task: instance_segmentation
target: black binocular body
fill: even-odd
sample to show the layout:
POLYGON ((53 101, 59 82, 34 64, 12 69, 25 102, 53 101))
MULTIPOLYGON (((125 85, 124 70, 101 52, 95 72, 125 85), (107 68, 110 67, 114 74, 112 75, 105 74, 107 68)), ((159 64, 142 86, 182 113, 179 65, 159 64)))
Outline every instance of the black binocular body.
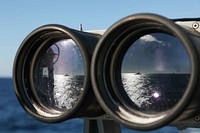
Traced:
POLYGON ((170 19, 154 14, 135 14, 122 19, 114 24, 102 34, 95 32, 87 32, 75 30, 61 25, 47 25, 40 27, 29 34, 22 43, 16 55, 13 70, 13 76, 16 95, 23 108, 33 117, 41 121, 49 123, 55 123, 74 118, 103 119, 111 119, 127 127, 138 130, 150 130, 169 125, 180 127, 200 127, 200 116, 197 115, 200 113, 200 91, 199 86, 200 72, 199 68, 200 64, 200 36, 199 19, 170 19))

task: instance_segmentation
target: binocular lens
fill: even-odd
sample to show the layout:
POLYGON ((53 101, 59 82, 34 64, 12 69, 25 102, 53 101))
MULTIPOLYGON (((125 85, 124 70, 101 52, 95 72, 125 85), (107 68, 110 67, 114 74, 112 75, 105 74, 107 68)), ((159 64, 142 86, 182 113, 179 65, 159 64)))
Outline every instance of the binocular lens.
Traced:
POLYGON ((33 69, 33 83, 35 87, 35 96, 40 103, 45 107, 49 109, 52 109, 65 112, 66 110, 70 110, 77 102, 83 90, 84 78, 84 62, 83 57, 80 50, 75 42, 71 39, 64 39, 54 43, 50 46, 40 52, 35 59, 35 65, 33 69))
POLYGON ((165 33, 151 33, 143 36, 131 43, 131 44, 127 51, 126 51, 122 61, 121 74, 122 85, 125 92, 124 97, 128 97, 129 100, 132 104, 132 108, 142 113, 154 115, 158 115, 173 108, 183 95, 188 85, 190 78, 190 74, 191 74, 189 58, 185 49, 183 45, 177 38, 169 34, 165 33))
POLYGON ((101 35, 79 31, 60 25, 52 24, 50 25, 45 25, 38 28, 31 32, 24 40, 20 46, 15 59, 13 70, 13 78, 17 97, 21 104, 28 113, 35 118, 43 122, 51 123, 55 123, 74 118, 83 117, 95 117, 104 114, 104 112, 98 103, 93 93, 90 80, 90 59, 94 48, 101 35))
MULTIPOLYGON (((91 70, 92 83, 95 94, 103 109, 117 121, 128 127, 141 130, 151 130, 168 124, 180 115, 184 109, 189 108, 188 104, 191 99, 196 87, 198 79, 198 56, 195 50, 195 39, 191 38, 186 30, 172 21, 159 15, 149 14, 137 14, 135 15, 129 16, 117 22, 107 30, 99 41, 95 49, 92 60, 91 70)), ((192 109, 196 105, 190 107, 191 110, 185 113, 185 117, 180 119, 186 118, 196 113, 192 109)))

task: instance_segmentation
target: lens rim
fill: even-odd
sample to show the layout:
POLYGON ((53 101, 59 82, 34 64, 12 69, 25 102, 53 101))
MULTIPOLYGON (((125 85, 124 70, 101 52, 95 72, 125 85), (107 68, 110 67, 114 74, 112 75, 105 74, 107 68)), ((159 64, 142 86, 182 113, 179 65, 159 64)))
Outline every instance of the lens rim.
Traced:
POLYGON ((13 74, 14 86, 17 97, 22 106, 30 115, 39 120, 44 122, 51 123, 55 123, 63 121, 71 118, 76 117, 77 113, 83 105, 91 88, 90 75, 90 54, 87 48, 86 49, 87 43, 87 42, 80 37, 75 30, 66 27, 61 25, 51 24, 53 25, 45 25, 36 29, 27 36, 22 43, 19 48, 16 55, 13 67, 13 74), (84 84, 83 86, 84 90, 76 104, 71 110, 62 114, 53 114, 52 111, 46 111, 40 104, 35 97, 33 92, 31 91, 33 87, 31 82, 33 81, 31 66, 35 66, 32 63, 34 62, 33 58, 34 56, 36 57, 41 48, 46 45, 45 42, 46 39, 52 35, 56 35, 55 36, 57 39, 65 37, 72 39, 77 45, 83 57, 84 63, 84 84))
MULTIPOLYGON (((187 36, 188 31, 179 26, 172 21, 164 17, 158 15, 152 14, 135 14, 137 15, 132 15, 122 19, 109 28, 103 36, 99 41, 95 49, 94 54, 92 59, 91 72, 91 76, 93 88, 97 99, 105 111, 111 115, 115 120, 130 128, 141 130, 150 130, 161 127, 168 124, 181 114, 188 105, 191 100, 194 93, 195 93, 195 89, 198 84, 199 71, 198 66, 199 65, 198 60, 198 55, 194 43, 188 35, 187 36), (145 27, 152 29, 152 25, 157 30, 165 31, 169 33, 178 38, 185 48, 189 57, 190 62, 191 66, 191 76, 190 81, 187 88, 186 88, 185 92, 180 100, 176 105, 176 106, 171 109, 170 114, 167 114, 167 117, 162 118, 146 124, 141 124, 134 121, 134 114, 130 113, 129 109, 124 106, 122 101, 115 94, 115 89, 116 85, 111 82, 118 82, 112 77, 116 77, 114 68, 119 69, 120 66, 116 67, 116 63, 110 63, 114 60, 121 60, 114 55, 117 50, 120 41, 116 41, 121 40, 133 30, 137 30, 143 32, 142 28, 145 27), (127 118, 122 118, 123 115, 127 115, 127 118)), ((140 34, 137 35, 141 36, 140 34)), ((117 52, 120 53, 120 51, 117 52)))

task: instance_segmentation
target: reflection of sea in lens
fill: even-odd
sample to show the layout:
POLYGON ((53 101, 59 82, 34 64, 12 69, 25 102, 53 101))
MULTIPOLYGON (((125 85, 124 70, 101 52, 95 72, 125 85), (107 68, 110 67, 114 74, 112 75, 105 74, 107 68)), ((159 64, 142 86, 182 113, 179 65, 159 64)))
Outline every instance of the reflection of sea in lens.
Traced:
POLYGON ((122 80, 124 88, 127 93, 127 94, 132 101, 133 101, 135 105, 135 109, 148 114, 155 114, 164 111, 168 110, 176 104, 183 94, 185 89, 186 88, 189 81, 190 74, 147 74, 127 73, 123 73, 122 76, 122 80))
POLYGON ((50 48, 45 51, 47 52, 42 53, 38 59, 35 64, 34 71, 34 83, 36 87, 35 89, 36 91, 36 96, 41 103, 43 105, 48 108, 50 108, 58 110, 70 110, 75 105, 79 98, 83 90, 84 78, 84 64, 83 57, 80 51, 80 50, 74 41, 70 39, 65 39, 57 42, 49 47, 50 48))
POLYGON ((83 90, 83 84, 84 76, 72 76, 58 75, 54 75, 54 93, 55 105, 60 108, 62 108, 71 109, 77 101, 78 100, 80 95, 83 90))
POLYGON ((190 67, 189 58, 185 49, 179 40, 175 37, 171 35, 164 33, 151 33, 143 36, 139 39, 134 42, 129 48, 125 54, 122 63, 121 74, 122 80, 122 84, 124 88, 125 92, 124 97, 128 97, 133 103, 132 107, 135 109, 148 114, 155 114, 163 112, 173 108, 176 104, 181 98, 189 82, 190 76, 190 67))

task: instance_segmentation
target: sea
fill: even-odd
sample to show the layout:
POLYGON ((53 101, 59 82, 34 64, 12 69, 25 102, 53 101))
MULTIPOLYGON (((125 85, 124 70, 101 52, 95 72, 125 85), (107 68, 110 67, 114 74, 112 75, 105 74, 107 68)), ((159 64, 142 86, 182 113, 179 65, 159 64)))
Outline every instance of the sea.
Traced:
POLYGON ((160 112, 168 110, 174 106, 180 100, 186 89, 190 80, 190 74, 180 73, 173 74, 173 73, 143 73, 122 73, 122 82, 125 93, 125 98, 128 94, 128 96, 133 103, 132 106, 137 110, 141 112, 149 114, 149 113, 154 114, 159 114, 160 112))
MULTIPOLYGON (((33 118, 26 113, 19 103, 17 99, 14 91, 12 78, 0 78, 0 133, 83 133, 84 129, 84 120, 78 118, 69 120, 61 123, 53 124, 47 124, 39 121, 33 118)), ((122 133, 200 133, 200 129, 190 128, 182 130, 178 130, 176 127, 168 126, 155 130, 146 132, 144 131, 138 131, 126 128, 127 127, 121 126, 121 129, 122 133)))

